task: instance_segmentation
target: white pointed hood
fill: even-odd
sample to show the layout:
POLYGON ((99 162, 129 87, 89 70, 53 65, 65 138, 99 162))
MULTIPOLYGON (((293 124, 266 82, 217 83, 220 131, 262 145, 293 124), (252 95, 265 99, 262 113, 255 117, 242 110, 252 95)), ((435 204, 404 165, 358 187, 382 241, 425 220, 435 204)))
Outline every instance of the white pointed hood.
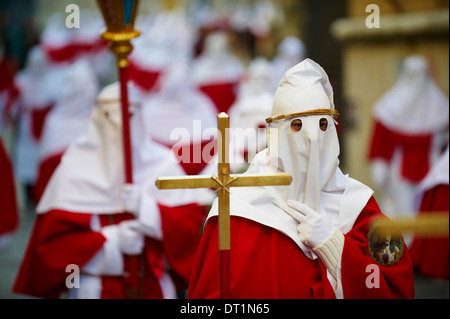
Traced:
POLYGON ((339 164, 339 144, 335 125, 331 114, 334 110, 333 91, 327 75, 321 66, 309 59, 305 60, 288 70, 283 77, 275 94, 271 117, 268 132, 268 145, 271 164, 275 166, 281 171, 287 172, 295 176, 291 185, 284 190, 283 199, 293 199, 304 203, 319 212, 320 192, 333 177, 339 164), (291 122, 295 120, 302 120, 302 129, 298 132, 291 132, 291 122), (319 125, 322 118, 327 119, 328 125, 325 131, 321 130, 319 125))

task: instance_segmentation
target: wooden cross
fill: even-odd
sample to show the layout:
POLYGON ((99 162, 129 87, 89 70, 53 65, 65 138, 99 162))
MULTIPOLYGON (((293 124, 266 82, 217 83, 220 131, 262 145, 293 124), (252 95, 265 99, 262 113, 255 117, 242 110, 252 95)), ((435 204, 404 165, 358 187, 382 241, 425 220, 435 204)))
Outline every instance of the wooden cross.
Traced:
POLYGON ((218 192, 218 205, 219 203, 218 219, 220 274, 220 298, 230 298, 230 201, 230 187, 289 185, 292 181, 292 177, 287 173, 265 174, 241 175, 243 174, 230 174, 229 155, 229 116, 223 112, 218 114, 218 127, 219 133, 218 148, 219 152, 218 171, 218 176, 214 175, 210 176, 206 175, 189 176, 181 178, 179 177, 161 177, 157 178, 155 183, 158 189, 199 188, 216 188, 218 192))

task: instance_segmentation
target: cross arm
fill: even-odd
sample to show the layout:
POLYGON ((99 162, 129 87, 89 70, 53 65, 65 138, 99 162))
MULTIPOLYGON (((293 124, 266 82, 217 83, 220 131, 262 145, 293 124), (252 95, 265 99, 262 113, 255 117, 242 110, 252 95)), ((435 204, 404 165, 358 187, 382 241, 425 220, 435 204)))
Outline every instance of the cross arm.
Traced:
MULTIPOLYGON (((155 184, 158 189, 168 189, 191 188, 216 188, 222 186, 216 176, 202 175, 195 176, 174 177, 170 176, 156 178, 155 184)), ((293 178, 287 173, 278 173, 276 174, 256 174, 252 175, 234 174, 230 174, 227 182, 227 185, 235 187, 251 186, 266 185, 270 186, 281 185, 289 185, 293 178)))
POLYGON ((208 175, 199 175, 197 176, 183 176, 182 178, 169 176, 165 177, 160 177, 156 179, 155 184, 158 189, 168 189, 191 188, 215 188, 218 186, 217 182, 208 175))

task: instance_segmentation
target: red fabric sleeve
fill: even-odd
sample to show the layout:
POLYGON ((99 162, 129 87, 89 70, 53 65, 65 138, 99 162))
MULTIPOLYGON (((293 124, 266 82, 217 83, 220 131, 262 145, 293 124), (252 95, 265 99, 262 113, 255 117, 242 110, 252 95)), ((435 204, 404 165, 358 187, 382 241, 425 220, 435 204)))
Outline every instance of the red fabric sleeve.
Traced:
MULTIPOLYGON (((411 252, 413 264, 422 275, 442 279, 449 280, 449 238, 448 237, 415 237, 415 238, 411 246, 411 252)), ((422 201, 419 211, 419 215, 446 214, 448 217, 449 205, 449 185, 439 184, 436 187, 425 192, 422 201)))
POLYGON ((202 226, 206 216, 208 207, 200 206, 196 204, 190 204, 176 207, 171 207, 159 205, 162 223, 163 237, 163 242, 162 242, 164 254, 171 268, 171 274, 179 291, 188 287, 188 283, 192 268, 194 257, 200 241, 202 226))
MULTIPOLYGON (((308 258, 291 239, 275 229, 260 224, 248 219, 235 216, 231 216, 230 224, 231 234, 230 266, 231 294, 230 298, 243 299, 275 299, 282 298, 286 299, 335 298, 334 292, 326 276, 326 268, 319 259, 313 260, 308 258)), ((212 217, 207 222, 194 263, 189 285, 188 298, 197 299, 211 298, 216 299, 220 297, 219 290, 219 261, 218 238, 217 217, 212 217)))
POLYGON ((19 222, 19 213, 17 201, 15 184, 12 164, 9 155, 3 145, 3 141, 0 136, 0 174, 1 178, 0 187, 0 234, 11 232, 17 229, 19 222))
POLYGON ((66 290, 65 281, 68 275, 65 268, 70 264, 75 264, 81 269, 101 248, 106 239, 101 233, 90 231, 90 224, 91 214, 75 213, 59 210, 54 210, 47 213, 37 215, 22 262, 13 286, 13 292, 44 298, 58 298, 61 292, 66 290))
POLYGON ((369 255, 367 237, 373 217, 384 217, 381 212, 374 198, 372 197, 356 221, 352 230, 345 235, 345 240, 341 263, 341 276, 344 298, 355 298, 359 299, 380 298, 384 299, 395 298, 414 298, 414 280, 411 257, 405 244, 402 257, 398 263, 392 266, 384 266, 376 264, 369 255), (366 280, 371 281, 370 276, 376 275, 374 270, 368 267, 370 265, 379 271, 379 287, 372 287, 366 284, 366 280))

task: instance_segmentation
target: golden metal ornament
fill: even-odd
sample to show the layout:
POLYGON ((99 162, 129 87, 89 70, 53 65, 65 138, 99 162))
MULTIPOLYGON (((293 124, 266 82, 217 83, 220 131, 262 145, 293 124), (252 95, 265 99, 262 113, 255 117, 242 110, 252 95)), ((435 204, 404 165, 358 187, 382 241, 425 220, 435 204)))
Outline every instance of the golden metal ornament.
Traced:
POLYGON ((398 234, 384 233, 381 237, 373 228, 368 232, 367 238, 369 254, 373 261, 380 265, 385 266, 393 266, 399 262, 403 254, 405 246, 403 236, 398 234))
POLYGON ((139 0, 97 0, 98 5, 102 13, 102 15, 106 25, 106 29, 101 34, 102 38, 108 41, 110 49, 117 58, 117 66, 120 68, 124 68, 128 66, 128 55, 132 52, 133 48, 130 40, 139 36, 140 35, 140 31, 134 29, 134 24, 137 12, 139 0))

